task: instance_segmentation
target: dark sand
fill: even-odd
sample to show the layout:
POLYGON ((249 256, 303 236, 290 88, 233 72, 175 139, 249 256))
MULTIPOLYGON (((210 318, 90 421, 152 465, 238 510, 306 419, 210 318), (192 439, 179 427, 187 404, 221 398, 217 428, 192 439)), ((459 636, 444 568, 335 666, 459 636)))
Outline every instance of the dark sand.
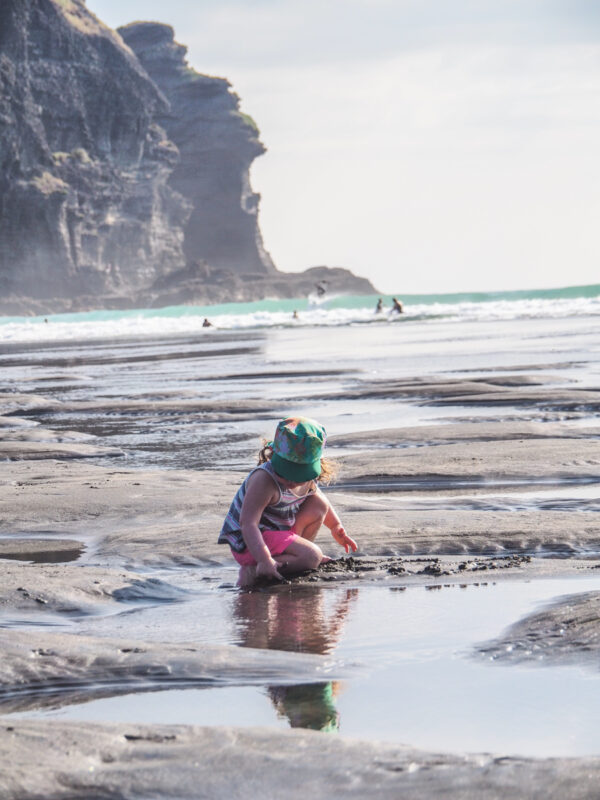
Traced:
POLYGON ((600 667, 600 592, 588 592, 573 596, 569 596, 549 605, 542 611, 526 617, 509 628, 501 638, 482 645, 479 651, 483 656, 499 662, 552 665, 581 665, 590 666, 597 671, 600 667))
MULTIPOLYGON (((600 407, 600 391, 548 386, 549 378, 500 375, 467 381, 448 378, 381 383, 369 389, 378 396, 419 399, 422 403, 535 408, 535 420, 468 420, 451 424, 387 430, 332 437, 332 456, 338 450, 341 469, 337 484, 328 491, 350 534, 360 543, 359 553, 294 580, 313 584, 382 582, 396 587, 477 582, 486 577, 531 580, 550 575, 596 574, 600 545, 600 516, 593 512, 552 510, 504 511, 434 507, 458 486, 475 494, 499 487, 504 492, 600 481, 600 429, 557 423, 555 412, 577 415, 600 407), (431 508, 411 508, 406 498, 417 491, 428 496, 431 508)), ((195 566, 208 569, 231 592, 231 558, 215 539, 225 510, 244 473, 235 471, 154 470, 126 468, 118 448, 97 447, 89 436, 55 431, 44 423, 45 414, 106 410, 110 412, 205 414, 212 419, 276 418, 279 404, 247 399, 231 403, 167 396, 125 401, 103 400, 63 404, 43 396, 9 393, 0 395, 0 609, 4 613, 93 617, 132 600, 184 603, 185 592, 174 583, 138 574, 149 567, 195 566)), ((0 718, 1 798, 133 798, 259 797, 437 798, 598 798, 600 758, 520 759, 497 754, 455 756, 369 742, 358 742, 311 731, 86 724, 0 718)), ((160 685, 240 685, 337 676, 335 661, 318 655, 226 646, 197 646, 77 635, 73 633, 1 629, 0 713, 45 707, 51 692, 61 692, 65 703, 160 685)), ((516 623, 501 640, 480 645, 486 658, 584 664, 597 659, 600 636, 599 594, 589 592, 516 623)), ((341 555, 325 530, 318 539, 326 553, 341 555)))

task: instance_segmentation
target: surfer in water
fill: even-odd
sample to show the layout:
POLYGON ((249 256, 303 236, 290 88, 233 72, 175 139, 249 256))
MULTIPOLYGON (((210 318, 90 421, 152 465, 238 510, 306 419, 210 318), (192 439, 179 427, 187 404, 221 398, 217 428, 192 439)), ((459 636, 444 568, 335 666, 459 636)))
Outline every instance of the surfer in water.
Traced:
POLYGON ((379 314, 383 312, 383 302, 382 298, 379 298, 376 305, 375 312, 377 314, 379 314))
POLYGON ((327 285, 328 281, 326 280, 321 280, 315 284, 318 296, 321 297, 327 292, 327 285))
POLYGON ((391 311, 399 314, 403 313, 403 306, 402 302, 393 297, 392 300, 393 305, 391 311))

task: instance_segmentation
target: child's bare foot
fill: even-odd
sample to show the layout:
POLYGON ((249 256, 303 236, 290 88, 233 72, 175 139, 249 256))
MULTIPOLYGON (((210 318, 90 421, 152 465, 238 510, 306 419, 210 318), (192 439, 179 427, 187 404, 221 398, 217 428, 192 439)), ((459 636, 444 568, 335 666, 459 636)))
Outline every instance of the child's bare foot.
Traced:
POLYGON ((242 565, 239 570, 237 586, 240 588, 250 588, 256 581, 256 565, 242 565))
POLYGON ((333 560, 332 558, 325 555, 323 555, 320 564, 322 564, 327 563, 333 560))

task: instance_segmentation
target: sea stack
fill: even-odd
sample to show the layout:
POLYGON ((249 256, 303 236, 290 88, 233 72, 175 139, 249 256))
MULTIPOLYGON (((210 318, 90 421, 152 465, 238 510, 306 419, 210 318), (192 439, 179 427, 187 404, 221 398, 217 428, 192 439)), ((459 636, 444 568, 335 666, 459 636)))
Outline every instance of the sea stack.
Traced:
POLYGON ((257 273, 261 276, 275 272, 274 264, 264 248, 258 222, 259 195, 253 192, 250 185, 249 170, 254 159, 265 152, 257 127, 251 117, 239 111, 239 97, 232 90, 228 80, 200 74, 189 66, 186 59, 187 48, 175 41, 171 26, 151 22, 138 22, 119 28, 118 32, 134 52, 149 75, 167 99, 170 107, 167 112, 160 111, 156 120, 179 149, 180 157, 168 184, 192 203, 193 211, 185 227, 184 249, 189 263, 203 260, 215 268, 231 270, 237 273, 257 273))

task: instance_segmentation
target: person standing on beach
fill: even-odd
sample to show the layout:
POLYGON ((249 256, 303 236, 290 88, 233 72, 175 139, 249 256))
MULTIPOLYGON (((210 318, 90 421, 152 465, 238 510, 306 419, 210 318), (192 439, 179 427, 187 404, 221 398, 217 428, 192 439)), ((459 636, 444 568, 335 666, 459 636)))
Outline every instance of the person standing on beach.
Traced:
POLYGON ((264 445, 258 456, 259 464, 248 475, 238 490, 231 504, 218 539, 218 543, 229 544, 234 558, 240 565, 239 586, 251 586, 259 577, 284 581, 284 576, 318 568, 319 564, 330 560, 314 542, 322 525, 326 526, 337 543, 344 547, 346 552, 357 550, 357 545, 347 534, 336 512, 319 488, 317 481, 328 483, 334 475, 332 464, 322 457, 327 432, 318 422, 304 417, 289 417, 278 423, 273 441, 264 445))

